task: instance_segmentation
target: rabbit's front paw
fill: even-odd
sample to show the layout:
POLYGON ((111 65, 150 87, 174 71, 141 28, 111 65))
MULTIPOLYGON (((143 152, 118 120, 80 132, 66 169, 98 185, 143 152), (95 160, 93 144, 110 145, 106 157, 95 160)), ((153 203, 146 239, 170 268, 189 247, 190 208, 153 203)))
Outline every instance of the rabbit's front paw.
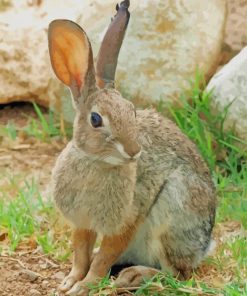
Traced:
POLYGON ((72 296, 88 296, 89 294, 89 289, 88 289, 83 281, 80 281, 75 284, 74 285, 65 295, 72 296))
POLYGON ((81 276, 80 275, 76 275, 68 274, 70 275, 66 276, 60 285, 59 288, 60 291, 65 292, 69 290, 75 283, 81 279, 81 276))

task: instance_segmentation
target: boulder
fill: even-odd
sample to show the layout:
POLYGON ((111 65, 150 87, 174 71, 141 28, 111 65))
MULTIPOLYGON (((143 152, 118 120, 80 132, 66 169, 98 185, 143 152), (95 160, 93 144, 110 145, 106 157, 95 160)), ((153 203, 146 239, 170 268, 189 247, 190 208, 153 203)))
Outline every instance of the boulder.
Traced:
MULTIPOLYGON (((218 64, 223 36, 226 13, 225 0, 210 0, 206 1, 188 0, 176 0, 172 1, 150 0, 143 1, 131 0, 131 11, 132 15, 126 37, 120 55, 117 73, 117 85, 128 97, 141 99, 141 101, 156 102, 162 99, 166 101, 176 99, 183 89, 189 87, 189 80, 193 79, 197 68, 204 72, 207 78, 213 74, 218 64)), ((109 23, 111 17, 115 12, 115 7, 117 0, 83 0, 72 0, 66 1, 54 0, 24 1, 12 0, 12 8, 0 13, 0 103, 4 103, 19 100, 29 101, 34 100, 42 105, 54 104, 70 113, 68 97, 60 83, 56 79, 51 69, 48 55, 47 42, 47 28, 50 21, 56 18, 66 18, 78 22, 88 33, 96 56, 104 32, 109 23)))
POLYGON ((228 8, 226 26, 224 41, 222 65, 226 63, 234 56, 244 47, 247 46, 247 33, 246 29, 247 25, 247 0, 227 0, 227 4, 228 8))
POLYGON ((171 101, 179 97, 182 91, 190 87, 189 79, 195 79, 195 74, 197 69, 204 73, 207 79, 214 73, 219 63, 226 16, 226 4, 224 0, 211 0, 207 1, 185 0, 164 1, 156 0, 154 1, 140 1, 138 7, 134 9, 124 44, 120 53, 119 66, 117 70, 117 81, 121 89, 131 97, 138 97, 143 100, 156 102, 161 99, 164 101, 171 101))
POLYGON ((243 50, 219 71, 210 81, 207 87, 207 91, 212 91, 212 104, 213 112, 223 113, 228 106, 228 112, 224 124, 224 128, 227 130, 234 130, 239 138, 247 142, 247 46, 243 50))

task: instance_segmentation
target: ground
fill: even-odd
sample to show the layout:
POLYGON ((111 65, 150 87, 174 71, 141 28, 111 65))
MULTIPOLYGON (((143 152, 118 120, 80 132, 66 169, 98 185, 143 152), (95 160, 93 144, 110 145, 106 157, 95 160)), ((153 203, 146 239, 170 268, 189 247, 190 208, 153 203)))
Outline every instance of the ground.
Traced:
MULTIPOLYGON (((0 216, 0 295, 6 296, 47 295, 59 295, 56 289, 64 276, 69 271, 71 264, 70 230, 59 217, 50 199, 48 187, 52 168, 57 156, 66 144, 71 132, 58 131, 56 126, 52 121, 48 121, 49 115, 46 110, 27 104, 17 104, 0 108, 0 216)), ((123 293, 127 295, 178 295, 247 295, 246 283, 247 273, 246 213, 247 207, 246 193, 242 182, 238 187, 232 180, 226 187, 227 178, 218 175, 219 183, 219 200, 224 193, 224 197, 219 202, 217 224, 214 231, 214 237, 216 241, 216 247, 211 256, 206 259, 196 271, 191 281, 181 282, 164 275, 158 277, 147 283, 136 292, 123 290, 117 290, 113 287, 111 279, 105 279, 94 291, 92 295, 115 295, 123 293), (236 211, 234 207, 241 208, 236 211)), ((216 169, 215 174, 219 174, 216 169)))

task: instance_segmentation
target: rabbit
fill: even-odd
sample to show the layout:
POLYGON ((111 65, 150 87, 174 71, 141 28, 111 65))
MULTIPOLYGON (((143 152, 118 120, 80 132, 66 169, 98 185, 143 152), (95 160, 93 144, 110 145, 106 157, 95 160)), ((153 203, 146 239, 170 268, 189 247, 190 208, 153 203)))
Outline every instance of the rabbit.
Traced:
POLYGON ((95 71, 90 41, 82 28, 74 22, 67 20, 53 20, 49 26, 48 35, 51 64, 58 79, 70 88, 73 104, 76 112, 73 128, 73 137, 59 156, 52 173, 52 192, 56 206, 62 214, 73 225, 73 243, 74 253, 72 270, 58 288, 68 295, 89 295, 88 283, 95 283, 107 274, 114 264, 127 264, 132 265, 121 271, 116 281, 116 287, 138 286, 144 277, 149 278, 161 271, 170 273, 182 279, 188 279, 207 253, 212 240, 211 235, 215 221, 216 199, 215 190, 209 170, 193 143, 185 136, 175 124, 152 109, 137 110, 131 101, 125 99, 115 88, 114 79, 118 56, 129 19, 129 1, 124 0, 117 8, 117 13, 106 34, 99 52, 97 66, 95 71), (97 237, 101 237, 102 241, 98 252, 93 255, 93 250, 97 237))

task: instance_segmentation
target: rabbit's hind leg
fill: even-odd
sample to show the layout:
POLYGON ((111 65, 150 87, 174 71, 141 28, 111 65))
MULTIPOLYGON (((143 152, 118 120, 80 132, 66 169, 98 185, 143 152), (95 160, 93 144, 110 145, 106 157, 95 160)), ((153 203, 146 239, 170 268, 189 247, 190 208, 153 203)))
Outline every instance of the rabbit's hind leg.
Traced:
POLYGON ((144 266, 138 265, 140 266, 133 266, 123 269, 119 274, 115 282, 115 285, 120 288, 139 288, 142 283, 144 279, 150 279, 158 273, 160 272, 160 270, 150 267, 144 266))

